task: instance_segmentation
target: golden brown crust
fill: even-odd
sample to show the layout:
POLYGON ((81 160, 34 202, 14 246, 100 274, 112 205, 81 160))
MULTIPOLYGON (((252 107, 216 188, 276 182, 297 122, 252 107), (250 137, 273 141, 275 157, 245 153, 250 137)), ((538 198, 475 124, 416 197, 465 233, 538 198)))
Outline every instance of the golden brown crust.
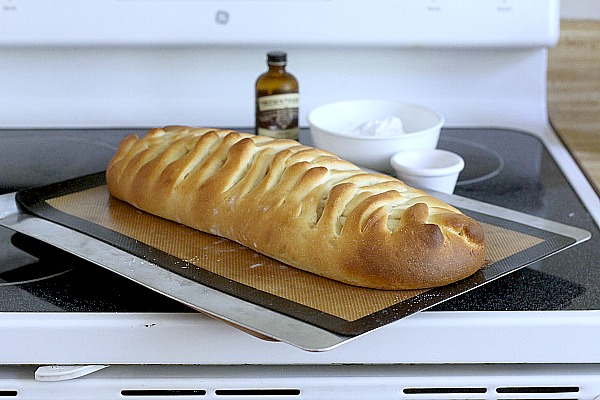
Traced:
POLYGON ((133 135, 124 139, 107 169, 107 184, 112 195, 150 213, 184 224, 199 230, 229 238, 266 255, 298 268, 353 285, 382 289, 416 289, 440 286, 465 278, 483 267, 485 254, 483 231, 480 224, 441 201, 386 175, 368 173, 330 153, 302 145, 292 140, 274 139, 231 131, 174 126, 151 130, 141 140, 133 135))

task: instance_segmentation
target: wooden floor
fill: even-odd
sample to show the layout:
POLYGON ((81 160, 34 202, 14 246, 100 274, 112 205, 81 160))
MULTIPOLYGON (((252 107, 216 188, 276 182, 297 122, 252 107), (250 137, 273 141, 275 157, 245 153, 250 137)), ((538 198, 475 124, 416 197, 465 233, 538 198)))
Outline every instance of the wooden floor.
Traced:
POLYGON ((600 191, 600 21, 563 21, 561 25, 561 36, 558 46, 550 50, 549 55, 548 88, 548 104, 550 121, 591 180, 597 191, 600 191))

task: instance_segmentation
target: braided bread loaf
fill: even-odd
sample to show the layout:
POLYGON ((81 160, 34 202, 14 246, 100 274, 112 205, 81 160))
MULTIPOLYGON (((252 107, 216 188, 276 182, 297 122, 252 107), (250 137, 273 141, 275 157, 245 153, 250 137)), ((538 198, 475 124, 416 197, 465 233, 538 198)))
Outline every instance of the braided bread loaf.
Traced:
POLYGON ((274 139, 231 131, 173 126, 152 130, 142 138, 132 135, 124 139, 107 169, 107 184, 112 195, 152 214, 210 233, 228 238, 289 265, 346 283, 372 288, 397 290, 426 288, 444 285, 468 277, 483 266, 485 253, 483 231, 478 223, 447 204, 386 175, 368 173, 328 152, 305 146, 291 140, 274 139))

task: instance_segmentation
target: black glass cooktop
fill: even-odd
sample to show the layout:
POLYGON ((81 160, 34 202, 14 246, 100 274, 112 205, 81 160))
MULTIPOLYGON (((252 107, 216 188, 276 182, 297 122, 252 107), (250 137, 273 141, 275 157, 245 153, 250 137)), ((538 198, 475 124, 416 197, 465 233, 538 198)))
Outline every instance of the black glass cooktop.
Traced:
MULTIPOLYGON (((438 147, 460 153, 467 165, 459 177, 455 194, 494 204, 587 230, 593 235, 590 240, 438 306, 433 310, 551 310, 572 309, 577 310, 600 309, 600 231, 539 138, 524 132, 498 129, 443 129, 438 147)), ((187 307, 108 271, 30 238, 0 226, 0 312, 189 312, 187 307)), ((23 188, 56 182, 103 170, 122 137, 132 132, 143 134, 145 129, 79 129, 75 130, 0 130, 0 192, 7 193, 23 188)), ((303 142, 309 141, 308 130, 303 130, 300 137, 303 142)))

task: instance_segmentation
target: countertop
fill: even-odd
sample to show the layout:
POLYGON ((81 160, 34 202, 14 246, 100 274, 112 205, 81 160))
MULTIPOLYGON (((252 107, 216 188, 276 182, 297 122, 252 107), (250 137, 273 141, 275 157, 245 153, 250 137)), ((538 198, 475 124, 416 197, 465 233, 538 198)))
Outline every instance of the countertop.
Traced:
POLYGON ((549 51, 548 77, 548 108, 550 121, 598 192, 600 192, 600 21, 563 20, 561 24, 561 33, 558 45, 549 51))

